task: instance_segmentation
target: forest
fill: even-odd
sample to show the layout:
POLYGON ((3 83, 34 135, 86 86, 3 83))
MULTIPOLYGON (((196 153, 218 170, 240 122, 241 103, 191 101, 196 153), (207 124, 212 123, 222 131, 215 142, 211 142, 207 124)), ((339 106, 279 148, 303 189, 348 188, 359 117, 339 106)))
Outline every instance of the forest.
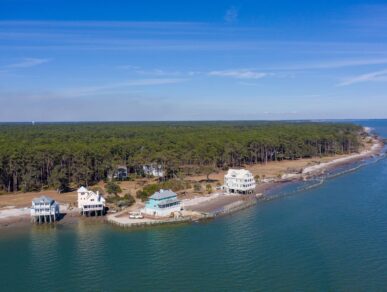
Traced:
POLYGON ((142 176, 142 165, 161 165, 165 171, 166 179, 183 175, 211 173, 217 169, 226 169, 230 167, 238 167, 248 164, 265 163, 269 161, 341 154, 359 151, 362 128, 353 124, 298 122, 172 122, 74 123, 0 124, 0 191, 7 192, 26 191, 35 191, 47 188, 53 188, 60 191, 81 185, 91 185, 106 178, 119 165, 126 165, 133 176, 142 176))

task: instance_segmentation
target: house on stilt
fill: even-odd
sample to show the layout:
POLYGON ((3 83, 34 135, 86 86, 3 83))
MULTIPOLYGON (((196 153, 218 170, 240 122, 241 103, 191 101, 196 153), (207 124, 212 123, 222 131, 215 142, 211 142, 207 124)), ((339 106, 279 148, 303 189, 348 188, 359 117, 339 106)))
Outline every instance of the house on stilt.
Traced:
POLYGON ((227 173, 224 178, 224 189, 226 193, 233 194, 252 194, 255 192, 256 184, 255 180, 251 172, 247 170, 243 169, 229 169, 227 173))
POLYGON ((34 223, 50 223, 54 222, 59 219, 60 212, 59 209, 59 205, 56 201, 49 197, 45 196, 41 196, 41 197, 33 199, 32 201, 31 212, 31 217, 34 223))
POLYGON ((105 200, 101 194, 99 194, 98 190, 96 193, 82 186, 82 187, 77 190, 78 196, 78 207, 80 211, 81 215, 87 215, 85 216, 94 215, 104 215, 105 207, 105 200))

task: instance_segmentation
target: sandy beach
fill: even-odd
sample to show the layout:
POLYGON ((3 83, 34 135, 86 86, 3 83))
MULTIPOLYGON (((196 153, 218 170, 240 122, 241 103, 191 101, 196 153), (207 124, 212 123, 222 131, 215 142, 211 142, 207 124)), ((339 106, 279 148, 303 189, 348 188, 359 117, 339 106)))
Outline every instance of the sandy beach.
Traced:
MULTIPOLYGON (((15 208, 13 205, 8 207, 2 208, 0 210, 0 228, 7 228, 20 226, 31 225, 30 207, 19 208, 15 208)), ((60 221, 57 221, 56 224, 66 224, 73 223, 78 220, 80 216, 77 208, 70 208, 68 204, 60 204, 60 212, 63 216, 60 221)))
POLYGON ((373 142, 372 146, 370 148, 363 151, 361 153, 348 155, 348 156, 332 160, 332 161, 319 164, 304 168, 302 172, 303 175, 312 175, 318 173, 319 173, 323 170, 325 170, 336 166, 364 159, 374 155, 378 155, 383 147, 383 143, 379 140, 375 139, 373 142))

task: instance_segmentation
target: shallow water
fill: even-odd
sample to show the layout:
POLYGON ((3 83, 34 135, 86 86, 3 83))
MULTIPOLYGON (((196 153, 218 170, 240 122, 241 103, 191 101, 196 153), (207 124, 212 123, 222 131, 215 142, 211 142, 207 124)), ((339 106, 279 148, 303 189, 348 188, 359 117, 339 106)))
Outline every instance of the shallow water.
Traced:
MULTIPOLYGON (((162 227, 129 231, 105 225, 86 223, 82 221, 76 224, 51 227, 45 226, 34 226, 24 229, 0 230, 0 278, 3 290, 92 290, 160 290, 171 291, 286 290, 384 290, 387 279, 387 160, 383 159, 366 165, 355 171, 327 180, 320 186, 267 202, 261 202, 256 206, 216 220, 197 224, 162 227)), ((387 121, 363 121, 365 125, 373 127, 387 138, 387 121)), ((285 191, 292 191, 293 185, 285 191)))

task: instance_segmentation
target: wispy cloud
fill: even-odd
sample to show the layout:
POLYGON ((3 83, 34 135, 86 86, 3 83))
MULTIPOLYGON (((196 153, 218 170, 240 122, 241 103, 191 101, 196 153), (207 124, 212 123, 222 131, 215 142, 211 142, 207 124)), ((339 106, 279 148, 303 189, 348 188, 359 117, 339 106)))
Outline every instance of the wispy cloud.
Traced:
POLYGON ((374 32, 376 31, 383 32, 379 29, 385 29, 387 26, 387 21, 386 17, 387 9, 387 4, 367 4, 365 5, 357 5, 352 8, 346 18, 338 20, 337 23, 343 23, 348 25, 353 28, 367 32, 374 32))
POLYGON ((141 68, 139 66, 129 65, 119 65, 115 68, 125 70, 137 70, 141 68))
POLYGON ((139 66, 129 65, 120 65, 115 67, 118 69, 126 70, 134 74, 146 76, 167 77, 189 77, 201 75, 205 74, 205 73, 198 71, 171 70, 167 69, 153 68, 143 68, 139 66))
POLYGON ((37 66, 51 61, 48 59, 30 58, 25 58, 19 62, 11 64, 5 66, 5 68, 27 68, 37 66))
POLYGON ((226 77, 236 78, 239 79, 260 79, 265 77, 269 75, 268 73, 255 71, 254 70, 244 69, 239 69, 237 70, 228 70, 212 71, 208 73, 209 76, 226 77))
POLYGON ((57 94, 58 96, 69 97, 74 97, 87 96, 99 94, 108 94, 115 90, 120 89, 131 87, 151 86, 173 84, 180 83, 186 81, 186 79, 178 78, 151 78, 147 79, 138 79, 121 82, 95 86, 81 87, 60 90, 57 94))
POLYGON ((108 28, 108 27, 121 29, 122 27, 147 28, 152 28, 163 29, 171 27, 185 27, 189 28, 196 27, 206 24, 204 22, 176 21, 89 21, 85 20, 79 21, 66 21, 48 20, 44 21, 30 20, 0 20, 0 27, 21 27, 25 28, 26 26, 31 27, 31 26, 38 27, 46 28, 48 24, 49 26, 62 27, 78 27, 86 27, 86 28, 90 27, 94 28, 97 27, 108 28))
POLYGON ((368 73, 352 77, 338 84, 338 86, 346 86, 358 83, 374 81, 387 81, 387 69, 385 70, 384 70, 373 72, 368 73))
POLYGON ((376 65, 387 64, 387 58, 364 58, 360 59, 346 59, 332 60, 322 61, 311 63, 302 64, 288 67, 287 70, 296 70, 319 69, 337 69, 341 68, 361 66, 376 65))
MULTIPOLYGON (((306 52, 313 53, 321 57, 322 53, 327 54, 364 54, 364 52, 379 54, 385 53, 387 45, 379 42, 371 42, 367 39, 363 40, 355 39, 351 42, 330 40, 320 41, 307 40, 301 41, 288 40, 289 35, 278 35, 274 28, 255 25, 248 25, 228 26, 221 22, 217 23, 187 22, 135 22, 83 21, 0 21, 0 50, 40 50, 56 52, 62 50, 84 51, 89 50, 96 51, 100 50, 111 51, 226 51, 258 51, 262 53, 277 51, 285 47, 287 52, 293 52, 297 53, 306 52)), ((238 20, 238 9, 231 7, 225 15, 225 21, 231 22, 238 20)))
POLYGON ((184 73, 179 71, 169 71, 161 69, 152 69, 148 70, 140 69, 141 70, 136 70, 134 71, 138 74, 144 75, 163 76, 179 76, 184 75, 184 73))
POLYGON ((227 10, 225 14, 224 19, 226 22, 231 23, 237 21, 238 19, 239 12, 237 8, 233 6, 227 10))
POLYGON ((184 82, 187 79, 152 78, 147 79, 136 79, 119 82, 115 82, 98 85, 57 88, 53 89, 44 89, 26 90, 22 89, 14 90, 4 90, 0 89, 0 101, 4 101, 11 100, 20 102, 33 101, 41 101, 45 102, 63 99, 77 99, 82 100, 82 97, 93 97, 113 98, 119 96, 131 97, 138 96, 147 88, 153 86, 159 86, 184 82))

